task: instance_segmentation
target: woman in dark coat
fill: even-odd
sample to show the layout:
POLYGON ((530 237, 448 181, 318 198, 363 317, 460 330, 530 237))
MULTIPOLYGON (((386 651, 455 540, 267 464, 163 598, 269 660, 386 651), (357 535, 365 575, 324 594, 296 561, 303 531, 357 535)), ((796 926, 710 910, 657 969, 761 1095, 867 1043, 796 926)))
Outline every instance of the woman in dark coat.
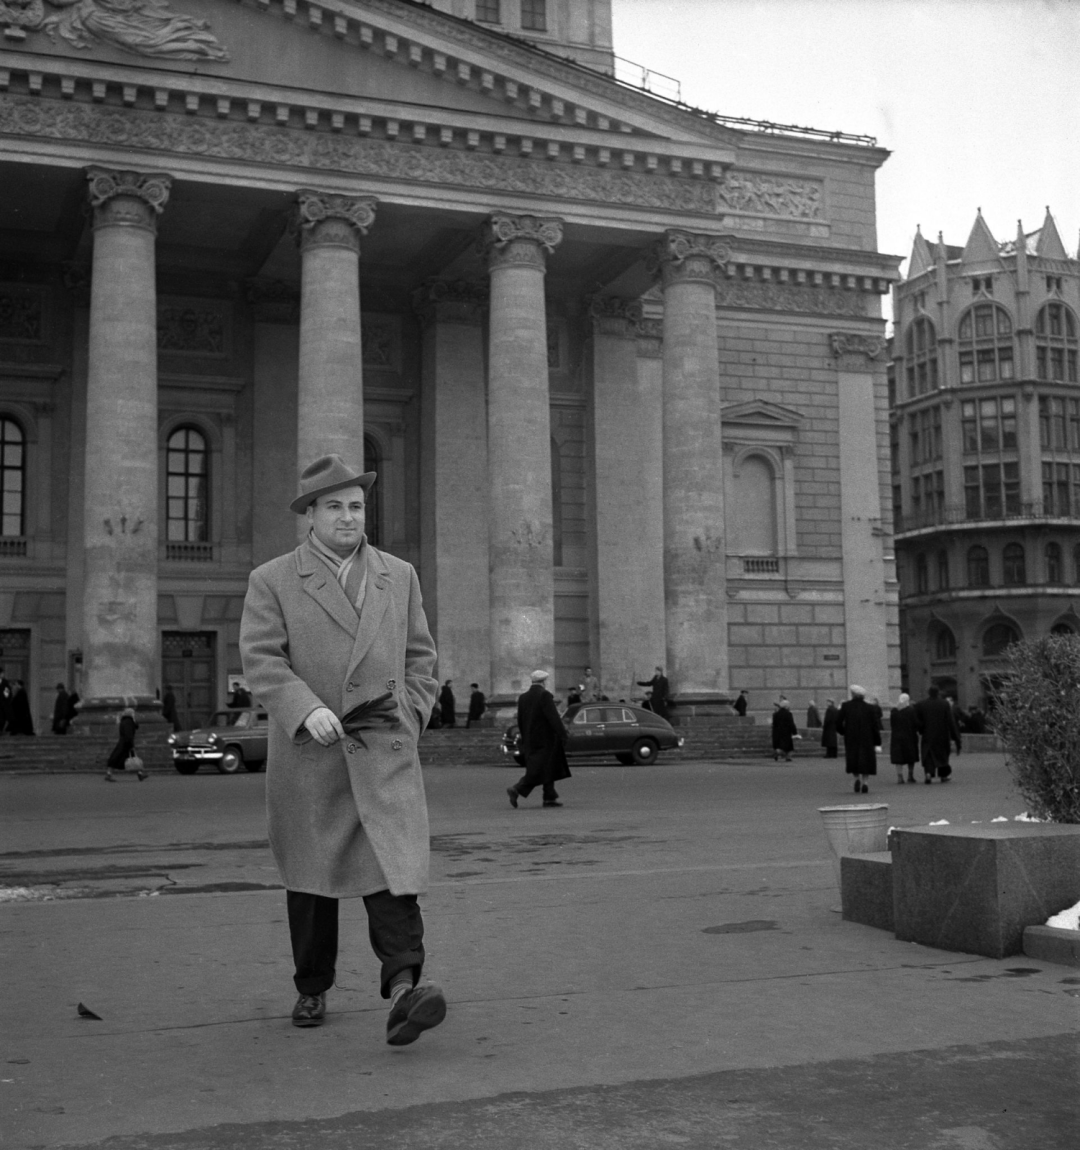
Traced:
POLYGON ((442 727, 454 727, 456 723, 456 701, 451 686, 452 681, 448 679, 444 684, 439 695, 439 702, 441 723, 442 727))
POLYGON ((785 761, 791 761, 791 754, 794 748, 794 740, 798 735, 797 726, 788 706, 787 698, 781 697, 774 710, 772 718, 772 744, 774 761, 778 761, 782 755, 785 761))
MULTIPOLYGON (((107 781, 115 781, 113 772, 117 770, 125 770, 127 759, 135 753, 135 738, 138 727, 135 717, 135 711, 131 708, 126 708, 121 714, 118 727, 118 741, 108 759, 107 771, 105 777, 107 781)), ((144 780, 147 776, 146 772, 140 768, 137 773, 140 781, 144 780)))
POLYGON ((866 794, 869 790, 866 778, 876 774, 876 752, 881 742, 881 725, 873 706, 866 701, 864 688, 852 684, 850 691, 852 697, 840 706, 837 722, 837 733, 845 739, 846 773, 855 776, 854 792, 866 794))
POLYGON ((828 698, 826 702, 826 709, 823 721, 821 744, 824 749, 824 757, 834 759, 838 757, 838 739, 836 726, 839 712, 834 699, 828 698))
POLYGON ((915 783, 914 767, 919 758, 919 750, 916 715, 908 694, 900 693, 897 706, 890 711, 890 761, 897 768, 898 784, 905 784, 904 765, 907 769, 907 782, 915 783))
POLYGON ((9 724, 9 730, 12 735, 19 735, 34 736, 35 732, 28 694, 22 680, 16 680, 16 686, 11 705, 11 718, 9 724))
POLYGON ((67 734, 69 719, 68 711, 69 707, 69 696, 63 683, 57 683, 57 694, 54 704, 52 723, 52 733, 57 734, 67 734))

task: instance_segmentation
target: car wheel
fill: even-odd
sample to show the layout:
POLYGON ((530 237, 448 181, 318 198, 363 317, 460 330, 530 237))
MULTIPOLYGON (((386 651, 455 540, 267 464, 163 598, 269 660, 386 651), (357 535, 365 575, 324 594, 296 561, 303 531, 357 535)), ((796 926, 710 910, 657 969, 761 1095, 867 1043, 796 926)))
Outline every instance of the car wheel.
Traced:
POLYGON ((194 775, 198 770, 199 766, 198 762, 186 761, 188 762, 174 761, 175 770, 182 775, 194 775))
POLYGON ((265 770, 266 765, 265 760, 261 761, 254 761, 244 760, 244 766, 248 772, 255 773, 265 770))
POLYGON ((217 764, 217 768, 220 773, 231 774, 236 773, 244 763, 242 751, 238 747, 230 746, 225 748, 221 758, 217 764))
POLYGON ((622 752, 615 755, 617 761, 623 765, 630 765, 634 764, 635 760, 634 754, 630 752, 622 752))
POLYGON ((649 764, 656 760, 658 752, 658 744, 649 738, 641 738, 635 742, 632 752, 633 761, 638 764, 649 764))

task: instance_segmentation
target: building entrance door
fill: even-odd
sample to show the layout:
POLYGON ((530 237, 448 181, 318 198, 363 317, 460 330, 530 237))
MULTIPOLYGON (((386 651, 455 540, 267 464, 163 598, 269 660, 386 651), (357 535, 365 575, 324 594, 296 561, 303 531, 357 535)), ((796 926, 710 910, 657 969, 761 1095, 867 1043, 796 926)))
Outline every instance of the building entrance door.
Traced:
POLYGON ((31 714, 34 710, 32 685, 29 680, 30 656, 30 630, 1 630, 0 635, 0 671, 7 678, 12 699, 14 697, 18 680, 23 680, 31 705, 31 714))
POLYGON ((170 686, 175 694, 179 721, 182 729, 188 729, 206 723, 216 708, 216 635, 212 633, 192 632, 164 632, 162 639, 162 676, 163 692, 170 686))

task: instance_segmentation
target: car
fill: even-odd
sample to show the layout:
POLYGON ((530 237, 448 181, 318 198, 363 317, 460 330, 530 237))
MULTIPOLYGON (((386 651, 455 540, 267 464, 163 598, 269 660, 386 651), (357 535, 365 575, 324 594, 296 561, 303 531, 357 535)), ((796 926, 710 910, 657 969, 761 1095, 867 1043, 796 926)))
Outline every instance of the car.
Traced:
POLYGON ((172 749, 174 767, 182 775, 192 775, 204 764, 212 764, 222 774, 234 774, 243 766, 249 771, 259 771, 264 767, 268 751, 268 716, 265 710, 255 707, 220 711, 214 714, 206 726, 170 734, 167 740, 172 749))
MULTIPOLYGON (((656 760, 661 750, 678 748, 684 745, 684 738, 678 735, 667 721, 646 708, 623 703, 574 704, 566 710, 562 717, 568 733, 565 749, 568 758, 587 756, 612 755, 622 765, 649 764, 656 760)), ((508 728, 502 738, 501 750, 516 763, 522 764, 519 729, 515 724, 508 728)))

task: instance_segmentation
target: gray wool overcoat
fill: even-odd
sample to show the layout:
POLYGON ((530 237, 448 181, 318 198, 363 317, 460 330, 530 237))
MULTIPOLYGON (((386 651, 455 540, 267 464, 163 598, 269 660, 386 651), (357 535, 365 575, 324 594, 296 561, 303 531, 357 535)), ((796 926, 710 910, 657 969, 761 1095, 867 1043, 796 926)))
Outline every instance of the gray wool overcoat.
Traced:
POLYGON ((329 568, 307 542, 251 572, 241 625, 240 648, 248 687, 270 716, 266 786, 269 838, 286 889, 334 897, 355 897, 388 888, 394 895, 422 893, 426 889, 429 861, 429 825, 417 744, 432 708, 438 685, 432 674, 436 653, 424 614, 417 575, 410 564, 365 545, 368 583, 360 617, 329 568), (348 736, 329 748, 319 745, 302 726, 314 708, 325 705, 340 717, 354 705, 392 691, 401 721, 396 731, 382 724, 357 736, 348 736))

